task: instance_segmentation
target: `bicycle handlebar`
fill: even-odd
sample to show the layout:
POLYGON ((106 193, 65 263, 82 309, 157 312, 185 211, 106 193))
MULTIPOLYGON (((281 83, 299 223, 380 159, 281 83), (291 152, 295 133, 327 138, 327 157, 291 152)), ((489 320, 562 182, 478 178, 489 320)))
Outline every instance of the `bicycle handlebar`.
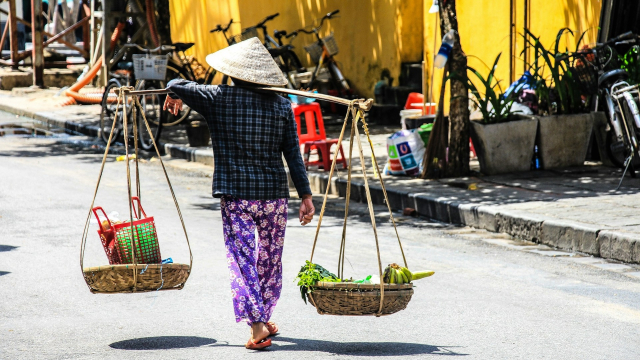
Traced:
POLYGON ((324 20, 330 19, 340 12, 340 10, 336 10, 329 13, 328 13, 322 18, 319 26, 311 29, 312 30, 308 30, 305 28, 301 28, 294 31, 290 33, 286 34, 285 38, 289 39, 290 38, 297 36, 299 32, 301 32, 307 34, 315 34, 322 28, 324 20))
POLYGON ((271 20, 272 20, 280 15, 279 13, 276 13, 269 16, 268 16, 259 23, 253 27, 263 27, 265 23, 271 20))
POLYGON ((624 33, 612 39, 611 39, 604 43, 606 44, 613 43, 621 40, 625 40, 636 35, 631 31, 628 32, 624 33))
POLYGON ((146 48, 136 44, 129 43, 124 45, 123 44, 123 48, 136 48, 143 52, 148 53, 153 53, 161 51, 172 50, 176 47, 169 45, 162 45, 152 49, 146 48))
POLYGON ((219 32, 227 32, 232 24, 233 24, 233 19, 231 19, 227 26, 223 28, 220 23, 214 29, 210 30, 210 33, 219 32))
POLYGON ((152 49, 146 48, 134 43, 129 43, 123 45, 121 49, 117 52, 109 62, 110 64, 114 64, 118 62, 124 55, 127 49, 135 48, 139 50, 144 53, 149 54, 158 52, 163 51, 171 51, 175 50, 175 46, 171 45, 162 45, 152 49))
POLYGON ((328 13, 324 16, 322 18, 319 26, 316 28, 314 29, 319 30, 323 25, 324 21, 330 19, 340 12, 339 11, 339 9, 328 13))

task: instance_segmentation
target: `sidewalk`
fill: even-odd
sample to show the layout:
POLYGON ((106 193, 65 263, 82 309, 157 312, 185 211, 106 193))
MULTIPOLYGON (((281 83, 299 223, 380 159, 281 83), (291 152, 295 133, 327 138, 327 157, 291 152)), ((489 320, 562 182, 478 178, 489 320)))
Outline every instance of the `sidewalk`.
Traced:
MULTIPOLYGON (((416 209, 416 215, 448 223, 463 225, 504 233, 520 239, 532 241, 563 249, 626 262, 640 263, 640 189, 640 179, 625 178, 619 192, 614 192, 622 173, 617 169, 588 163, 578 168, 532 172, 494 176, 482 176, 437 180, 428 180, 383 176, 393 210, 416 209), (475 184, 475 190, 468 190, 471 184, 475 184)), ((69 131, 96 136, 100 108, 96 105, 56 107, 56 100, 51 98, 53 91, 46 91, 33 94, 0 91, 0 110, 26 116, 69 131)), ((189 148, 184 137, 171 136, 176 143, 161 143, 166 152, 172 157, 213 165, 212 148, 189 148)), ((378 178, 372 177, 371 152, 367 145, 364 152, 370 176, 369 181, 374 204, 385 204, 378 178)), ((366 202, 364 184, 357 157, 354 161, 352 201, 366 202)), ((328 172, 309 170, 309 176, 313 193, 324 193, 329 182, 328 172)), ((331 194, 344 197, 346 193, 346 170, 339 170, 332 180, 331 194)), ((380 167, 386 162, 385 154, 386 134, 376 134, 372 138, 380 167)), ((348 140, 342 144, 346 153, 348 149, 348 140)), ((331 130, 329 136, 337 137, 331 130)))

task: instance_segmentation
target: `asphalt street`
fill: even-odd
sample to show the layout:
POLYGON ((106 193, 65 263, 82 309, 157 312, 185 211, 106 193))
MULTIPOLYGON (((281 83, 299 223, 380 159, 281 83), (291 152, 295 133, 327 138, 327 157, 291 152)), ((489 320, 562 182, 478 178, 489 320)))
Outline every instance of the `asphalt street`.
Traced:
MULTIPOLYGON (((415 293, 406 310, 384 318, 320 316, 311 305, 304 305, 293 279, 310 254, 317 219, 308 227, 299 226, 296 215, 298 203, 292 199, 284 253, 284 283, 282 296, 272 319, 280 325, 280 333, 266 352, 247 351, 243 346, 249 337, 247 325, 235 323, 231 303, 218 200, 211 198, 211 177, 170 167, 169 173, 186 222, 194 258, 193 272, 184 290, 134 294, 103 295, 90 293, 81 275, 79 253, 82 231, 97 178, 101 159, 100 151, 60 144, 51 139, 0 137, 0 359, 245 359, 388 358, 541 359, 640 359, 640 280, 583 265, 458 237, 447 231, 452 227, 425 221, 408 221, 399 228, 411 270, 435 270, 435 276, 416 282, 415 293)), ((186 242, 158 161, 141 164, 142 197, 146 213, 155 216, 163 258, 172 257, 175 262, 188 262, 186 242)), ((366 216, 352 216, 348 226, 346 275, 360 278, 378 271, 372 228, 366 216)), ((117 211, 124 217, 127 206, 125 165, 110 155, 96 203, 108 212, 117 211)), ((342 217, 332 213, 324 220, 314 261, 332 270, 336 268, 342 217)), ((392 228, 386 223, 379 226, 383 264, 402 261, 392 228)), ((91 225, 85 266, 103 265, 107 262, 96 233, 97 225, 91 225)))

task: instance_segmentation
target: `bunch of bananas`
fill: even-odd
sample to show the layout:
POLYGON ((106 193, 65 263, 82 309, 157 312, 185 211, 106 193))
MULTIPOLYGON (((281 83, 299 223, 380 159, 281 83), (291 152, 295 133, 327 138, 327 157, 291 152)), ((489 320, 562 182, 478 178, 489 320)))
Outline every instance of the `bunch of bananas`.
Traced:
POLYGON ((411 272, 408 268, 399 266, 398 264, 394 263, 388 265, 384 272, 383 277, 383 282, 391 284, 399 284, 410 283, 411 281, 421 279, 433 275, 435 271, 425 271, 411 272))

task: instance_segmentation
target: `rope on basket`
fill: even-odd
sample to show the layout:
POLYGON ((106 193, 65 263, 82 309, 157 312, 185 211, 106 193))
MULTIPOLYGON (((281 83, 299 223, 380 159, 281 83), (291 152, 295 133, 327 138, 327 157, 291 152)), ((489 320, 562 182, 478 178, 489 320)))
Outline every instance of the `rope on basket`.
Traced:
MULTIPOLYGON (((84 258, 92 209, 95 205, 95 201, 101 180, 117 120, 121 104, 126 107, 127 99, 127 95, 133 91, 133 87, 128 87, 124 86, 117 89, 117 96, 116 109, 110 135, 104 153, 99 174, 92 201, 84 227, 80 253, 80 267, 82 272, 84 268, 84 258)), ((132 253, 134 282, 133 289, 135 293, 137 284, 137 261, 135 255, 135 250, 137 235, 133 227, 133 208, 131 192, 131 182, 129 162, 128 131, 128 127, 127 110, 123 111, 123 125, 125 146, 127 177, 127 185, 128 191, 132 241, 132 253)), ((140 198, 139 164, 138 155, 138 144, 137 111, 139 109, 141 115, 148 133, 152 134, 151 130, 144 111, 137 96, 133 96, 134 100, 133 117, 132 121, 134 137, 135 165, 136 175, 136 195, 140 198)), ((183 217, 156 142, 153 136, 151 136, 152 143, 159 159, 181 222, 188 248, 190 257, 189 269, 185 283, 191 273, 193 258, 191 248, 183 217)), ((142 214, 139 207, 137 214, 142 214)), ((162 266, 160 276, 162 277, 162 266)), ((138 205, 140 208, 140 201, 138 205)))
POLYGON ((397 229, 396 223, 388 200, 388 197, 375 155, 373 146, 365 119, 363 108, 355 108, 356 101, 351 101, 349 105, 342 129, 333 155, 334 155, 329 175, 329 181, 326 190, 317 226, 311 254, 309 262, 313 262, 313 258, 322 221, 324 214, 339 151, 339 147, 342 142, 349 117, 351 115, 352 123, 350 139, 348 174, 348 178, 345 203, 345 215, 343 223, 343 230, 339 254, 338 277, 341 278, 344 274, 344 266, 346 239, 346 228, 351 190, 353 141, 357 142, 359 153, 368 207, 376 244, 376 248, 380 279, 380 303, 378 311, 375 315, 378 317, 383 315, 382 313, 384 301, 384 286, 381 260, 379 242, 375 218, 368 181, 362 144, 357 126, 358 122, 362 122, 364 131, 371 148, 373 165, 378 175, 392 223, 397 237, 405 266, 408 267, 405 255, 397 229))

